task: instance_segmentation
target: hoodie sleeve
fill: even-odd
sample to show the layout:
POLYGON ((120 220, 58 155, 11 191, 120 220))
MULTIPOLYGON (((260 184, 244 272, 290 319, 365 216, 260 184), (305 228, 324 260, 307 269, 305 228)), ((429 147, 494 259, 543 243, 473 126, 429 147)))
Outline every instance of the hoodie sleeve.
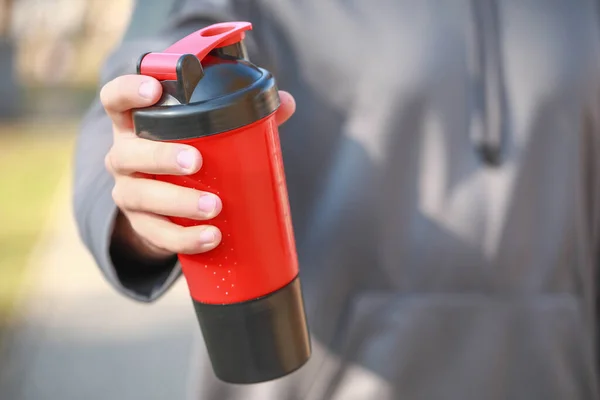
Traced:
MULTIPOLYGON (((148 302, 155 300, 167 291, 182 273, 175 259, 163 265, 148 266, 127 256, 127 251, 111 249, 111 238, 117 210, 112 198, 113 178, 104 168, 104 158, 112 145, 112 131, 111 122, 105 113, 97 95, 82 122, 76 146, 74 176, 74 213, 81 239, 110 284, 123 294, 136 300, 148 302)), ((135 73, 137 59, 143 53, 161 50, 188 34, 207 25, 232 19, 228 1, 216 0, 137 0, 129 26, 121 42, 107 59, 101 71, 99 87, 120 75, 135 73)))

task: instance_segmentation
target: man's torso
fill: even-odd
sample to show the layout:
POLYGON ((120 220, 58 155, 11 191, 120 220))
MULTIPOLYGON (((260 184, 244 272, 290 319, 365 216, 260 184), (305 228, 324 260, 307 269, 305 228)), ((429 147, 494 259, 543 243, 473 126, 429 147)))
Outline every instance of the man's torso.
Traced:
MULTIPOLYGON (((595 290, 598 214, 598 146, 600 33, 594 1, 522 0, 442 2, 438 1, 268 0, 233 3, 234 17, 254 22, 252 37, 261 53, 254 61, 274 71, 281 89, 294 93, 299 107, 294 117, 280 130, 308 315, 313 338, 314 356, 304 368, 281 380, 254 386, 231 386, 215 381, 203 353, 203 367, 196 377, 201 399, 343 399, 597 399, 595 290), (489 144, 503 137, 500 165, 487 164, 476 149, 482 137, 489 144)), ((182 14, 197 6, 189 0, 181 10, 182 14)))

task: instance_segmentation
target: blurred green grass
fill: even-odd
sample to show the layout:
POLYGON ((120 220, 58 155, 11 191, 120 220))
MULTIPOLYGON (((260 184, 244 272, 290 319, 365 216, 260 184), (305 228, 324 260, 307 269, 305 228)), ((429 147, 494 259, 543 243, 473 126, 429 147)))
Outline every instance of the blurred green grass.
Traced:
POLYGON ((68 174, 71 163, 76 127, 74 123, 63 122, 59 123, 28 122, 0 126, 0 326, 8 323, 12 308, 26 269, 31 252, 45 227, 52 207, 57 186, 68 174))

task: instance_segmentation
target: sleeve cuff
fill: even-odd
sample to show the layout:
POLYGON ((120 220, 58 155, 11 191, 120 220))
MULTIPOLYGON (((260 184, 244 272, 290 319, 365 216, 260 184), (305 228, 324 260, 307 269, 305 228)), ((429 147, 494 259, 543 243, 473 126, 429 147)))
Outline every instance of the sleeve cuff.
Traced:
POLYGON ((87 237, 97 238, 98 242, 90 244, 95 248, 92 252, 103 273, 111 285, 124 295, 141 302, 151 302, 162 296, 175 282, 181 274, 181 269, 176 257, 162 265, 147 265, 140 261, 126 255, 125 251, 111 251, 112 234, 115 221, 118 210, 111 196, 110 182, 105 182, 89 215, 88 227, 95 227, 101 229, 101 233, 87 237))

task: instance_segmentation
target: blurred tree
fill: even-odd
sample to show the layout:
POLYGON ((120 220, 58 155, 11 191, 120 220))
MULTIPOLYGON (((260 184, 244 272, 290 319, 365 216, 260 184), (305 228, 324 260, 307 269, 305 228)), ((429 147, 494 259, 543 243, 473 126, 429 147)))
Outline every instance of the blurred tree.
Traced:
POLYGON ((12 7, 14 3, 13 0, 0 0, 0 37, 5 37, 9 36, 10 28, 10 23, 12 12, 12 7))
POLYGON ((153 34, 162 29, 167 19, 166 16, 172 13, 175 8, 179 5, 180 0, 136 0, 135 4, 129 25, 124 36, 131 40, 140 37, 144 37, 150 34, 153 34))
POLYGON ((14 0, 0 0, 0 119, 13 118, 19 115, 21 102, 21 92, 16 75, 16 59, 15 42, 13 37, 10 33, 10 25, 14 0))

